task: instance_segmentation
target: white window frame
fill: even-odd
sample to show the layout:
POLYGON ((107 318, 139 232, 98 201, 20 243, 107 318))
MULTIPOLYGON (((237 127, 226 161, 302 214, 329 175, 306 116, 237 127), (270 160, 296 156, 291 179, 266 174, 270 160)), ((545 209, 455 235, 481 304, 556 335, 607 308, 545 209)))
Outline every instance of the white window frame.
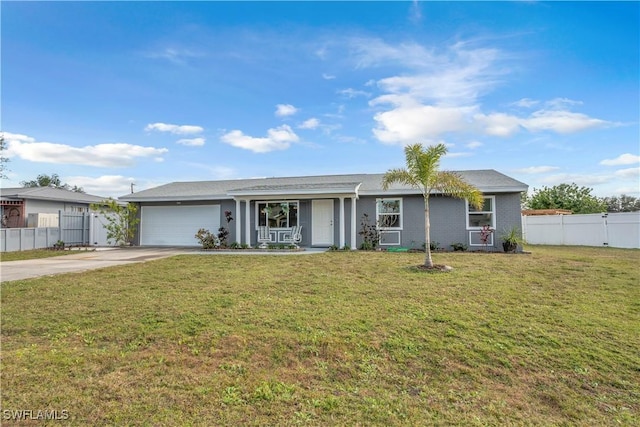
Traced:
POLYGON ((483 199, 491 199, 491 203, 492 211, 475 211, 471 212, 469 208, 469 204, 468 200, 465 200, 465 214, 466 230, 481 230, 483 226, 470 226, 469 219, 470 215, 477 214, 481 215, 484 214, 491 214, 491 222, 490 226, 494 231, 496 227, 496 202, 495 204, 496 197, 492 195, 483 195, 483 199))
POLYGON ((399 197, 395 197, 391 198, 376 198, 376 225, 379 230, 387 231, 385 230, 403 230, 403 219, 404 215, 403 210, 403 199, 399 197), (380 202, 384 202, 387 201, 399 201, 399 213, 397 214, 399 217, 398 226, 390 227, 379 227, 378 224, 380 223, 379 219, 380 215, 388 215, 387 213, 383 213, 379 212, 379 208, 380 202))
MULTIPOLYGON (((297 225, 299 225, 300 217, 299 218, 300 212, 300 204, 299 200, 265 200, 261 201, 256 201, 255 204, 256 209, 255 210, 255 230, 258 230, 259 225, 260 221, 260 217, 261 213, 259 208, 260 204, 277 204, 286 203, 290 205, 293 204, 297 204, 298 212, 297 225)), ((289 229, 292 227, 289 223, 289 227, 269 227, 275 229, 289 229)), ((289 222, 289 218, 287 215, 287 223, 289 222)))
MULTIPOLYGON (((480 240, 480 234, 482 230, 483 229, 473 229, 468 231, 469 235, 469 246, 479 247, 483 247, 486 246, 482 243, 473 243, 474 239, 472 239, 472 235, 478 235, 478 240, 480 240)), ((494 241, 495 229, 492 228, 493 232, 491 233, 487 243, 487 247, 493 247, 494 245, 494 241)))
POLYGON ((381 230, 380 233, 380 243, 379 241, 380 246, 397 246, 401 244, 401 234, 400 230, 381 230), (392 240, 395 239, 395 241, 392 240))

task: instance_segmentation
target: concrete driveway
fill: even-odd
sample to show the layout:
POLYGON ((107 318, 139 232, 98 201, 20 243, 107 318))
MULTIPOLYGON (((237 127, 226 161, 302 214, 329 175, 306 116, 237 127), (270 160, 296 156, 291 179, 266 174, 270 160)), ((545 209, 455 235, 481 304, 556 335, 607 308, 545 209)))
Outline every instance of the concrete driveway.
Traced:
POLYGON ((132 247, 134 248, 100 248, 96 250, 80 250, 74 254, 49 258, 4 262, 0 262, 0 278, 2 282, 11 281, 72 272, 79 272, 94 269, 119 265, 135 263, 164 258, 180 254, 195 253, 195 249, 185 248, 147 248, 132 247))

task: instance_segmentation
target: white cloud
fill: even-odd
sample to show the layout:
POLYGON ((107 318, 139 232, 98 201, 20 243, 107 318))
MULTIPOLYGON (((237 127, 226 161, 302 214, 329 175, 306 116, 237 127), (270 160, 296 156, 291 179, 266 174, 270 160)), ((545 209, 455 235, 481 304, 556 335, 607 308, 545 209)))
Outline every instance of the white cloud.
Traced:
POLYGON ((413 0, 412 3, 410 10, 410 20, 416 23, 419 22, 422 18, 422 13, 419 2, 418 0, 413 0))
POLYGON ((171 47, 167 47, 156 51, 147 53, 145 56, 149 58, 158 59, 164 59, 169 61, 175 64, 181 65, 186 64, 188 59, 193 58, 203 57, 205 55, 203 53, 184 48, 171 47))
POLYGON ((595 185, 604 184, 609 183, 613 178, 609 175, 583 174, 554 174, 540 179, 540 183, 548 185, 557 185, 563 183, 574 183, 580 186, 586 186, 591 187, 595 185))
POLYGON ((640 167, 636 167, 632 168, 622 169, 615 172, 615 175, 619 177, 628 178, 633 178, 637 179, 640 178, 640 167))
POLYGON ((153 131, 168 132, 173 134, 184 135, 201 133, 204 129, 200 126, 186 125, 164 124, 166 123, 157 122, 159 123, 148 124, 145 128, 145 131, 153 131))
POLYGON ((297 108, 290 104, 278 104, 276 107, 275 115, 279 117, 284 117, 294 115, 298 110, 297 108))
POLYGON ((620 195, 624 194, 627 195, 636 197, 640 197, 640 189, 638 186, 632 187, 634 186, 631 186, 627 187, 620 187, 616 188, 613 190, 613 194, 620 195))
POLYGON ((486 93, 497 84, 506 71, 504 67, 499 66, 503 55, 500 50, 488 48, 470 48, 467 43, 456 43, 441 51, 426 48, 413 42, 393 46, 376 39, 360 39, 353 42, 357 64, 361 67, 371 67, 385 65, 400 65, 412 71, 403 74, 378 80, 378 85, 382 90, 394 94, 408 94, 414 99, 423 102, 431 102, 462 105, 472 105, 480 95, 486 93))
POLYGON ((197 168, 205 171, 210 174, 212 178, 219 180, 225 180, 232 179, 237 177, 237 172, 234 168, 226 166, 217 165, 213 165, 209 163, 187 162, 186 165, 191 169, 197 168))
POLYGON ((581 105, 584 103, 581 101, 572 100, 567 98, 555 98, 544 103, 549 109, 553 109, 557 110, 561 109, 565 109, 575 105, 581 105))
POLYGON ((337 140, 342 143, 357 144, 366 144, 366 140, 357 137, 341 135, 336 137, 336 141, 337 140))
POLYGON ((485 134, 504 137, 512 135, 520 130, 521 123, 521 119, 515 116, 503 113, 493 113, 488 115, 480 114, 476 114, 474 118, 477 123, 482 126, 485 134))
POLYGON ((519 107, 528 108, 530 108, 540 103, 540 101, 535 100, 528 98, 523 98, 519 100, 511 104, 511 105, 519 107))
POLYGON ((61 164, 75 164, 102 167, 125 167, 134 165, 138 158, 152 158, 157 161, 163 161, 162 155, 169 151, 165 148, 146 147, 124 143, 109 143, 80 147, 75 147, 64 144, 45 142, 37 142, 33 137, 5 132, 4 134, 8 149, 6 153, 7 157, 15 156, 28 161, 61 164))
POLYGON ((326 46, 322 46, 324 47, 319 48, 314 52, 316 56, 322 60, 324 60, 327 58, 328 54, 328 49, 326 46))
POLYGON ((606 159, 601 161, 599 164, 609 166, 626 165, 638 163, 640 162, 640 156, 628 153, 625 153, 613 159, 606 159))
POLYGON ((405 144, 425 139, 432 140, 445 133, 461 131, 467 129, 469 125, 465 118, 473 108, 453 107, 441 107, 426 105, 413 105, 415 106, 399 107, 389 111, 378 113, 374 116, 377 126, 373 131, 374 135, 383 143, 392 144, 405 144))
MULTIPOLYGON (((544 107, 526 116, 500 112, 483 113, 480 109, 480 98, 493 90, 507 75, 509 68, 503 64, 506 54, 498 49, 475 47, 470 43, 461 42, 448 46, 442 50, 430 49, 415 43, 392 45, 377 39, 356 39, 351 42, 357 67, 401 66, 404 72, 378 80, 377 87, 383 92, 369 102, 372 107, 382 106, 383 110, 373 115, 377 125, 373 132, 381 142, 406 144, 421 138, 436 138, 448 132, 481 132, 491 136, 509 137, 523 130, 534 132, 546 131, 565 134, 614 125, 613 123, 569 110, 571 106, 580 105, 582 102, 563 98, 556 98, 544 103, 544 107)), ((542 102, 527 98, 523 98, 512 105, 529 108, 542 102)))
POLYGON ((181 139, 176 142, 179 144, 189 146, 201 146, 205 145, 206 140, 204 138, 198 137, 200 138, 185 139, 181 139))
POLYGON ((86 193, 91 194, 115 198, 131 192, 131 183, 135 183, 135 179, 132 177, 126 177, 119 175, 105 175, 100 177, 72 176, 64 177, 64 182, 72 183, 82 188, 86 193))
POLYGON ((310 118, 298 126, 298 128, 303 129, 315 129, 320 125, 320 121, 316 118, 310 118))
POLYGON ((514 170, 514 172, 525 174, 538 174, 545 173, 557 170, 559 169, 559 167, 549 166, 534 166, 530 167, 517 169, 514 170))
POLYGON ((327 80, 331 80, 336 78, 336 76, 335 75, 331 75, 324 73, 323 72, 322 77, 323 79, 327 80))
POLYGON ((472 141, 468 143, 465 146, 470 149, 475 149, 480 147, 484 145, 481 142, 477 141, 472 141))
POLYGON ((358 96, 370 97, 371 95, 370 93, 365 91, 353 89, 354 88, 348 88, 346 89, 340 90, 336 93, 338 93, 349 98, 354 98, 358 96))
POLYGON ((267 137, 260 138, 246 135, 240 130, 234 130, 225 134, 221 137, 221 141, 236 147, 246 149, 258 153, 264 153, 277 150, 284 150, 289 148, 290 144, 299 140, 298 137, 288 125, 283 125, 276 128, 269 129, 267 132, 267 137))
POLYGON ((592 118, 584 114, 567 111, 551 110, 540 110, 535 112, 527 119, 521 120, 521 125, 531 131, 540 131, 549 130, 564 134, 582 131, 587 129, 605 126, 611 124, 603 120, 592 118))
POLYGON ((469 152, 450 152, 446 154, 446 157, 452 158, 469 157, 473 155, 473 153, 469 152))
POLYGON ((477 129, 487 135, 503 137, 509 137, 525 129, 531 132, 548 131, 563 134, 573 133, 591 129, 614 125, 610 122, 593 118, 583 114, 568 111, 538 110, 526 118, 506 113, 493 113, 489 114, 479 113, 477 106, 455 106, 447 107, 436 105, 424 105, 416 102, 407 95, 383 95, 370 102, 372 106, 384 102, 392 104, 396 108, 374 115, 377 125, 373 132, 381 142, 411 143, 413 139, 421 137, 434 138, 446 132, 467 132, 477 129))

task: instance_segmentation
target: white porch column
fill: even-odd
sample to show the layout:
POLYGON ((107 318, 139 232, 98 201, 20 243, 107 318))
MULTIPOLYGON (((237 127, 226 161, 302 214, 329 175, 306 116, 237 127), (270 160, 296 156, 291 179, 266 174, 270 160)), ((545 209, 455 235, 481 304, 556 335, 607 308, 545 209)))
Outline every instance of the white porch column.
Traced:
POLYGON ((251 212, 250 205, 250 199, 245 199, 245 234, 245 243, 250 246, 251 244, 251 240, 252 230, 250 230, 250 210, 251 212))
POLYGON ((352 197, 351 200, 351 249, 353 250, 357 249, 356 232, 356 197, 352 197))
POLYGON ((344 197, 339 197, 340 203, 339 202, 340 219, 339 242, 339 247, 342 248, 345 246, 345 214, 344 197))
POLYGON ((241 243, 241 200, 239 199, 235 199, 236 205, 235 214, 236 218, 235 231, 235 242, 241 243))

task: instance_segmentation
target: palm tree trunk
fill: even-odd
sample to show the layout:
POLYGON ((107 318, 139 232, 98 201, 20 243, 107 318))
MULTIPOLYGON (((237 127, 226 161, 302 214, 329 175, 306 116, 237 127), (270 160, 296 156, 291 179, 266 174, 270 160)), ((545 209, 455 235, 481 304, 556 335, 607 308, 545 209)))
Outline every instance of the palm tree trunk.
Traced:
POLYGON ((430 220, 429 199, 428 194, 425 194, 424 197, 425 209, 424 214, 425 212, 425 232, 426 238, 425 249, 426 255, 424 265, 428 268, 433 268, 433 263, 430 246, 430 220))

